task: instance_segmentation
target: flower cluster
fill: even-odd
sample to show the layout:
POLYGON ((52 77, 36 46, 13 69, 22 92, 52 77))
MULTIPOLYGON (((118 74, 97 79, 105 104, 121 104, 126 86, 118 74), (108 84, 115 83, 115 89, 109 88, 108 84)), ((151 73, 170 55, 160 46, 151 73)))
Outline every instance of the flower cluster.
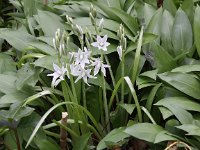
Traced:
MULTIPOLYGON (((70 77, 70 75, 77 77, 75 81, 75 83, 81 79, 88 85, 88 78, 96 78, 96 75, 101 71, 104 77, 105 75, 106 77, 106 68, 109 68, 110 66, 106 64, 103 64, 103 61, 98 57, 94 57, 91 55, 91 51, 88 48, 84 47, 83 50, 79 48, 77 52, 71 52, 67 54, 71 57, 68 64, 62 64, 62 66, 60 68, 58 65, 54 64, 53 63, 54 73, 47 75, 53 77, 52 83, 52 87, 54 87, 58 85, 65 77, 66 74, 69 79, 70 77)), ((100 50, 107 51, 107 46, 109 46, 111 44, 107 42, 107 35, 105 35, 105 36, 101 38, 101 36, 97 36, 97 41, 90 44, 95 47, 96 47, 100 50)), ((58 38, 59 38, 60 33, 59 35, 57 31, 54 41, 58 38)), ((80 26, 78 26, 79 30, 83 31, 82 30, 80 26)))

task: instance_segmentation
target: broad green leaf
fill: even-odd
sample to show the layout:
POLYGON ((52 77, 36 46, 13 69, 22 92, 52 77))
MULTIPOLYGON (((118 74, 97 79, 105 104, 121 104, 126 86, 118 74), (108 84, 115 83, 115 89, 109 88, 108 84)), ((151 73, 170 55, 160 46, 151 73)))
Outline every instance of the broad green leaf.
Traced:
POLYGON ((147 27, 146 32, 155 34, 156 35, 160 36, 161 28, 162 19, 162 15, 163 11, 162 8, 159 8, 152 17, 147 27))
POLYGON ((49 45, 45 44, 44 43, 37 40, 36 37, 33 36, 29 34, 21 29, 15 30, 8 29, 4 28, 6 29, 0 29, 0 38, 4 39, 12 46, 18 50, 23 52, 23 51, 31 49, 35 49, 36 47, 37 51, 38 51, 43 53, 52 55, 55 54, 56 51, 51 47, 49 45))
POLYGON ((139 29, 138 25, 136 21, 136 18, 135 18, 130 15, 129 15, 125 12, 121 10, 116 8, 106 7, 106 5, 102 5, 101 3, 96 3, 95 1, 94 5, 95 4, 109 16, 110 18, 119 22, 123 22, 132 33, 134 36, 139 29))
POLYGON ((30 85, 28 86, 34 87, 38 81, 39 77, 39 75, 41 72, 42 71, 41 68, 34 68, 34 66, 32 65, 26 64, 20 69, 19 69, 16 75, 17 76, 17 80, 16 80, 15 84, 18 90, 20 90, 26 85, 30 85))
POLYGON ((137 13, 137 17, 142 20, 142 23, 144 23, 146 27, 147 26, 148 26, 149 23, 152 17, 156 11, 156 10, 153 6, 146 3, 140 2, 141 1, 136 1, 134 5, 137 13), (144 22, 143 21, 144 20, 144 22))
POLYGON ((5 72, 10 72, 14 71, 15 73, 16 70, 16 66, 14 60, 8 55, 1 53, 0 54, 0 72, 1 74, 5 72))
POLYGON ((148 109, 147 110, 151 112, 151 110, 153 103, 154 99, 159 88, 162 84, 161 82, 160 84, 158 84, 151 89, 153 90, 151 90, 147 99, 146 106, 144 107, 148 109))
POLYGON ((105 4, 109 7, 111 7, 121 9, 121 5, 120 2, 122 0, 105 0, 107 1, 102 0, 98 0, 98 2, 105 4))
POLYGON ((174 17, 166 10, 164 10, 162 18, 162 24, 161 33, 162 47, 170 53, 168 54, 172 54, 173 57, 174 54, 172 44, 172 29, 174 21, 174 17))
POLYGON ((175 72, 170 72, 172 73, 168 72, 170 73, 159 74, 158 77, 162 80, 166 82, 175 88, 184 93, 194 98, 199 99, 200 95, 199 88, 200 90, 200 81, 194 77, 192 75, 175 72))
POLYGON ((25 104, 30 103, 36 99, 43 96, 47 95, 51 95, 52 94, 51 91, 47 90, 43 90, 45 91, 39 92, 36 94, 29 97, 25 99, 24 100, 24 104, 22 105, 27 105, 25 104))
POLYGON ((164 107, 159 107, 159 109, 161 113, 164 120, 165 120, 174 114, 168 109, 164 107))
POLYGON ((139 139, 154 143, 157 135, 162 131, 163 131, 163 128, 157 125, 156 125, 149 123, 138 123, 133 125, 129 127, 127 127, 124 131, 124 132, 130 135, 139 139))
POLYGON ((172 33, 172 43, 175 51, 174 52, 176 56, 177 56, 186 52, 192 47, 193 43, 193 34, 191 25, 189 20, 187 16, 183 10, 181 9, 179 9, 176 14, 173 26, 172 33))
POLYGON ((194 37, 195 43, 197 50, 197 51, 200 57, 200 31, 199 33, 200 29, 200 18, 199 20, 200 16, 200 8, 198 5, 195 10, 194 19, 193 27, 194 33, 194 37))
POLYGON ((42 42, 38 41, 33 41, 35 42, 30 42, 29 45, 35 48, 36 48, 37 51, 47 54, 52 55, 56 54, 56 50, 52 47, 42 42))
POLYGON ((30 0, 32 1, 28 0, 23 0, 24 5, 23 6, 25 7, 23 7, 25 15, 28 17, 33 16, 35 13, 36 15, 37 9, 36 11, 37 5, 37 0, 30 0))
POLYGON ((15 93, 16 91, 16 87, 14 86, 15 84, 16 78, 17 80, 16 76, 7 75, 3 74, 0 74, 0 91, 6 94, 11 93, 15 93))
POLYGON ((53 63, 58 64, 58 56, 54 55, 55 56, 47 56, 37 59, 34 63, 35 66, 37 66, 48 69, 49 70, 53 71, 53 63))
POLYGON ((190 20, 192 24, 194 17, 194 4, 193 0, 184 0, 184 2, 183 2, 181 7, 182 9, 186 14, 190 20))
MULTIPOLYGON (((144 33, 143 36, 142 43, 143 45, 146 44, 150 43, 157 39, 159 37, 157 35, 150 33, 144 33)), ((125 55, 130 52, 136 49, 137 47, 137 42, 133 42, 135 41, 131 42, 128 46, 126 52, 125 50, 125 55)))
MULTIPOLYGON (((53 63, 58 64, 59 64, 58 61, 58 55, 53 55, 51 56, 45 56, 38 59, 33 63, 34 65, 39 67, 47 69, 52 71, 54 70, 53 67, 53 63)), ((69 61, 69 55, 65 56, 64 54, 61 59, 61 62, 64 63, 68 63, 69 61)))
POLYGON ((77 138, 75 143, 73 145, 73 150, 85 150, 87 148, 87 144, 89 139, 91 135, 91 133, 87 133, 77 138))
POLYGON ((15 48, 20 51, 23 51, 28 47, 30 42, 32 42, 36 41, 36 38, 26 32, 25 32, 21 30, 16 30, 16 31, 9 29, 0 29, 0 38, 4 39, 11 45, 15 48))
POLYGON ((137 76, 136 84, 140 90, 140 88, 143 88, 147 86, 145 85, 147 85, 151 86, 156 84, 155 80, 145 76, 139 76, 138 78, 137 76))
POLYGON ((133 7, 135 0, 125 0, 124 6, 124 10, 126 10, 128 14, 128 9, 129 10, 133 7))
POLYGON ((154 80, 156 80, 156 75, 157 77, 158 70, 150 70, 152 71, 147 71, 142 73, 142 74, 139 75, 141 76, 148 77, 154 80))
POLYGON ((183 73, 194 72, 200 72, 200 65, 184 65, 179 67, 178 67, 172 70, 171 72, 179 72, 183 73))
POLYGON ((124 109, 131 115, 135 108, 136 108, 135 104, 127 104, 123 103, 121 104, 117 104, 120 106, 124 109))
POLYGON ((129 15, 123 11, 115 8, 111 8, 111 9, 113 12, 114 13, 118 16, 121 20, 129 29, 132 33, 133 35, 137 35, 136 34, 139 29, 138 24, 136 20, 136 18, 132 17, 134 16, 129 15))
POLYGON ((41 140, 37 140, 37 142, 36 142, 39 149, 42 150, 60 150, 59 146, 55 143, 53 143, 46 139, 39 139, 41 140))
POLYGON ((166 131, 162 131, 156 136, 154 144, 155 143, 159 143, 165 141, 177 141, 178 139, 174 137, 173 136, 172 134, 166 131))
POLYGON ((170 110, 182 124, 187 124, 192 123, 193 119, 193 116, 187 111, 183 108, 179 106, 172 104, 166 103, 161 106, 163 106, 170 110))
POLYGON ((184 124, 180 126, 177 126, 177 128, 185 131, 188 132, 187 135, 200 136, 200 127, 194 123, 192 124, 184 124))
POLYGON ((177 66, 176 62, 163 47, 159 46, 160 45, 153 44, 152 47, 153 45, 155 55, 154 60, 155 58, 155 63, 158 69, 159 74, 160 73, 172 70, 174 68, 177 66))
POLYGON ((106 141, 108 144, 108 142, 112 143, 116 143, 117 144, 119 142, 124 140, 124 139, 129 137, 129 133, 125 133, 123 132, 125 129, 125 127, 121 127, 117 129, 115 129, 113 130, 104 137, 99 143, 97 147, 97 150, 102 150, 106 148, 107 147, 106 145, 106 141))
POLYGON ((176 106, 180 107, 186 110, 193 111, 195 111, 200 112, 200 104, 188 98, 184 97, 167 97, 169 98, 165 98, 158 101, 155 105, 160 105, 158 106, 162 105, 163 106, 168 105, 172 105, 176 104, 176 106))
POLYGON ((8 103, 9 105, 9 103, 22 102, 26 97, 27 99, 28 95, 22 92, 16 91, 18 92, 6 94, 0 98, 0 104, 4 104, 8 103))
POLYGON ((18 121, 22 118, 30 115, 34 110, 33 108, 25 106, 26 107, 22 107, 22 102, 18 102, 14 103, 11 105, 9 110, 1 110, 0 113, 0 118, 3 118, 8 119, 9 122, 9 119, 14 119, 12 120, 18 121))
POLYGON ((48 11, 46 11, 38 10, 38 14, 39 22, 38 22, 43 31, 46 37, 47 36, 54 37, 55 33, 58 28, 62 30, 61 31, 64 29, 64 25, 61 22, 61 18, 55 14, 48 11))
POLYGON ((157 85, 157 83, 145 83, 143 84, 139 84, 138 86, 138 90, 139 90, 143 88, 149 87, 157 85))
POLYGON ((174 17, 177 11, 176 4, 175 6, 174 0, 164 0, 163 3, 163 8, 167 10, 168 10, 174 17))

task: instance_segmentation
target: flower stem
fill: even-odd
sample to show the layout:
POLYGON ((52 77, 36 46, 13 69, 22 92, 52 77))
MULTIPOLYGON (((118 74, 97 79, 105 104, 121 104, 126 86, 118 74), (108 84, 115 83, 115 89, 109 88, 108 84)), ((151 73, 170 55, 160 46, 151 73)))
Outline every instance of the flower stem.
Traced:
POLYGON ((70 81, 72 89, 73 95, 75 101, 74 102, 78 104, 77 96, 75 87, 74 80, 72 75, 70 75, 70 81))
MULTIPOLYGON (((124 103, 124 79, 121 84, 121 102, 124 103)), ((121 67, 121 77, 124 77, 124 55, 122 52, 122 56, 121 67)))
POLYGON ((101 118, 101 122, 104 126, 105 125, 104 116, 103 110, 103 106, 102 101, 103 101, 102 96, 102 88, 99 87, 99 100, 100 110, 101 118))
POLYGON ((86 97, 85 84, 83 80, 82 81, 82 88, 83 102, 83 106, 87 109, 86 97))
MULTIPOLYGON (((103 88, 103 96, 104 104, 105 118, 106 127, 108 132, 110 131, 109 115, 108 110, 108 104, 106 94, 105 79, 103 74, 101 71, 101 75, 103 84, 102 90, 103 88)), ((101 50, 101 59, 103 62, 103 53, 101 50)))

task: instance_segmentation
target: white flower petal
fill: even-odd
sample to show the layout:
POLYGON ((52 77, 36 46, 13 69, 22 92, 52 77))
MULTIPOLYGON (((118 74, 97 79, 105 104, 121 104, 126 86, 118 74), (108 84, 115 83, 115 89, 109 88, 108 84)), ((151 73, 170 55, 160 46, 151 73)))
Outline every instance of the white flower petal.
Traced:
POLYGON ((106 75, 106 71, 104 67, 101 67, 101 72, 102 72, 105 77, 106 75))
POLYGON ((75 83, 76 83, 83 77, 79 76, 78 77, 75 81, 75 83))
POLYGON ((106 35, 102 38, 102 42, 105 43, 106 43, 107 39, 107 35, 106 35))
POLYGON ((118 56, 119 54, 119 59, 122 60, 122 46, 118 46, 117 48, 118 56))
POLYGON ((60 67, 57 65, 53 63, 54 72, 55 70, 56 72, 60 70, 60 67))
POLYGON ((98 42, 95 42, 91 43, 92 46, 97 47, 99 46, 98 42))

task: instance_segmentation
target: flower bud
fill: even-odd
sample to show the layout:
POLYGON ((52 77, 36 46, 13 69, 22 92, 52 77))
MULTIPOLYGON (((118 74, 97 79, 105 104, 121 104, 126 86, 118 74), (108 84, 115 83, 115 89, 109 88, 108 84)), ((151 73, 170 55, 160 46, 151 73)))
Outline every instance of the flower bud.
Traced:
POLYGON ((90 43, 87 37, 86 36, 85 40, 87 47, 90 47, 90 43))
POLYGON ((58 50, 60 56, 62 56, 63 53, 65 49, 65 44, 60 44, 59 48, 59 52, 58 50))
POLYGON ((67 15, 66 16, 67 21, 71 26, 73 23, 73 19, 67 15))
POLYGON ((126 50, 127 44, 127 40, 124 36, 123 38, 122 41, 122 46, 124 50, 126 50))
POLYGON ((55 33, 55 40, 58 41, 58 44, 61 38, 61 32, 59 28, 58 28, 56 32, 55 33))
POLYGON ((82 40, 83 38, 83 31, 81 27, 82 26, 80 26, 76 24, 76 28, 78 35, 82 40))
POLYGON ((96 14, 96 10, 92 4, 91 4, 90 8, 90 12, 94 19, 95 17, 96 19, 97 12, 96 14))
POLYGON ((103 30, 104 26, 103 27, 104 19, 102 18, 99 23, 99 32, 101 32, 103 30))
POLYGON ((96 25, 95 19, 92 14, 93 13, 89 13, 90 19, 91 19, 92 25, 96 25))
POLYGON ((91 43, 93 40, 93 38, 90 32, 86 26, 86 33, 85 31, 86 35, 86 36, 91 43))
POLYGON ((68 44, 67 43, 68 34, 65 30, 62 35, 62 41, 64 44, 68 44))
POLYGON ((57 49, 56 42, 55 38, 53 38, 53 43, 54 49, 57 49))

